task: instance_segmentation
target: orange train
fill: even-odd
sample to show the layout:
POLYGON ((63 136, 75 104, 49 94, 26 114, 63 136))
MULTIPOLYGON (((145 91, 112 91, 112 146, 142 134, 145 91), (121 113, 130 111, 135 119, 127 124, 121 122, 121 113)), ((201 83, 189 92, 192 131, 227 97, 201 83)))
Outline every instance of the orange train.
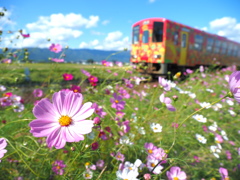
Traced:
POLYGON ((138 71, 142 73, 154 76, 155 75, 165 75, 168 71, 175 73, 179 71, 183 71, 187 68, 194 69, 201 65, 207 66, 215 64, 220 65, 218 66, 240 65, 240 43, 227 39, 227 38, 212 34, 163 18, 148 18, 135 23, 132 27, 132 42, 131 57, 130 61, 137 66, 138 71))

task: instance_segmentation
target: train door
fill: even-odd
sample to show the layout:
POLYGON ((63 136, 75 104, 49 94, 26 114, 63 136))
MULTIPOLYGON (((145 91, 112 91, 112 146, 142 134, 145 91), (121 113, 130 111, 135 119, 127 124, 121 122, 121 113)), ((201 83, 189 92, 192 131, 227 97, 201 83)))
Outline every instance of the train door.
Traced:
POLYGON ((180 56, 179 65, 186 65, 187 52, 188 42, 188 32, 182 31, 181 34, 181 45, 180 56))

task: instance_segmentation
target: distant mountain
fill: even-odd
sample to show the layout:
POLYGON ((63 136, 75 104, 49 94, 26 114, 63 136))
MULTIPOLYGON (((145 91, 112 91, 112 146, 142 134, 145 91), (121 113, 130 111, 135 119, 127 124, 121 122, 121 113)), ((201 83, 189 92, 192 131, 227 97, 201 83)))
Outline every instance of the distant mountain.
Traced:
MULTIPOLYGON (((62 51, 65 55, 64 60, 67 62, 82 62, 86 61, 90 59, 94 60, 95 62, 99 62, 105 59, 109 56, 108 61, 114 61, 129 62, 130 60, 130 51, 125 51, 118 53, 120 51, 107 51, 103 50, 83 49, 66 49, 62 51), (110 55, 116 53, 118 54, 114 55, 110 56, 110 55)), ((50 51, 49 49, 45 48, 26 48, 28 53, 29 60, 33 60, 35 62, 49 62, 48 58, 58 58, 61 54, 61 52, 56 54, 56 53, 50 51)), ((24 51, 25 53, 24 49, 10 49, 6 52, 11 52, 13 53, 17 51, 18 51, 19 56, 19 60, 23 58, 24 51)), ((2 53, 2 50, 0 50, 0 53, 2 53)))

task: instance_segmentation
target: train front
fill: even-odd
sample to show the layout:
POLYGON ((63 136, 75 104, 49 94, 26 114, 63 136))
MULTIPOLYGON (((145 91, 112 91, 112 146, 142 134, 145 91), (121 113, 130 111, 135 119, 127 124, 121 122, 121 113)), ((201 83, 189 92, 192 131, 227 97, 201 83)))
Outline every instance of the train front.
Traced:
POLYGON ((152 75, 156 74, 157 75, 166 74, 167 72, 167 67, 164 63, 165 45, 164 41, 165 41, 165 33, 164 27, 165 19, 163 18, 150 18, 152 19, 148 19, 142 20, 136 23, 132 26, 132 42, 131 57, 130 61, 137 66, 137 70, 142 73, 145 74, 152 75))

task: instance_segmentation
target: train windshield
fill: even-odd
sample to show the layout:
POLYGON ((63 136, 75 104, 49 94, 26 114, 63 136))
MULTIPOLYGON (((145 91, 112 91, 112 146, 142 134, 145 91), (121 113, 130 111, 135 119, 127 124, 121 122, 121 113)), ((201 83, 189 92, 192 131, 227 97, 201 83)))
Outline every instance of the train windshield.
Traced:
POLYGON ((163 40, 163 22, 154 22, 153 29, 153 34, 152 39, 153 37, 152 42, 162 42, 163 40))
POLYGON ((133 36, 132 43, 133 44, 138 44, 139 40, 140 26, 139 25, 134 27, 133 28, 133 35, 132 38, 133 36))

